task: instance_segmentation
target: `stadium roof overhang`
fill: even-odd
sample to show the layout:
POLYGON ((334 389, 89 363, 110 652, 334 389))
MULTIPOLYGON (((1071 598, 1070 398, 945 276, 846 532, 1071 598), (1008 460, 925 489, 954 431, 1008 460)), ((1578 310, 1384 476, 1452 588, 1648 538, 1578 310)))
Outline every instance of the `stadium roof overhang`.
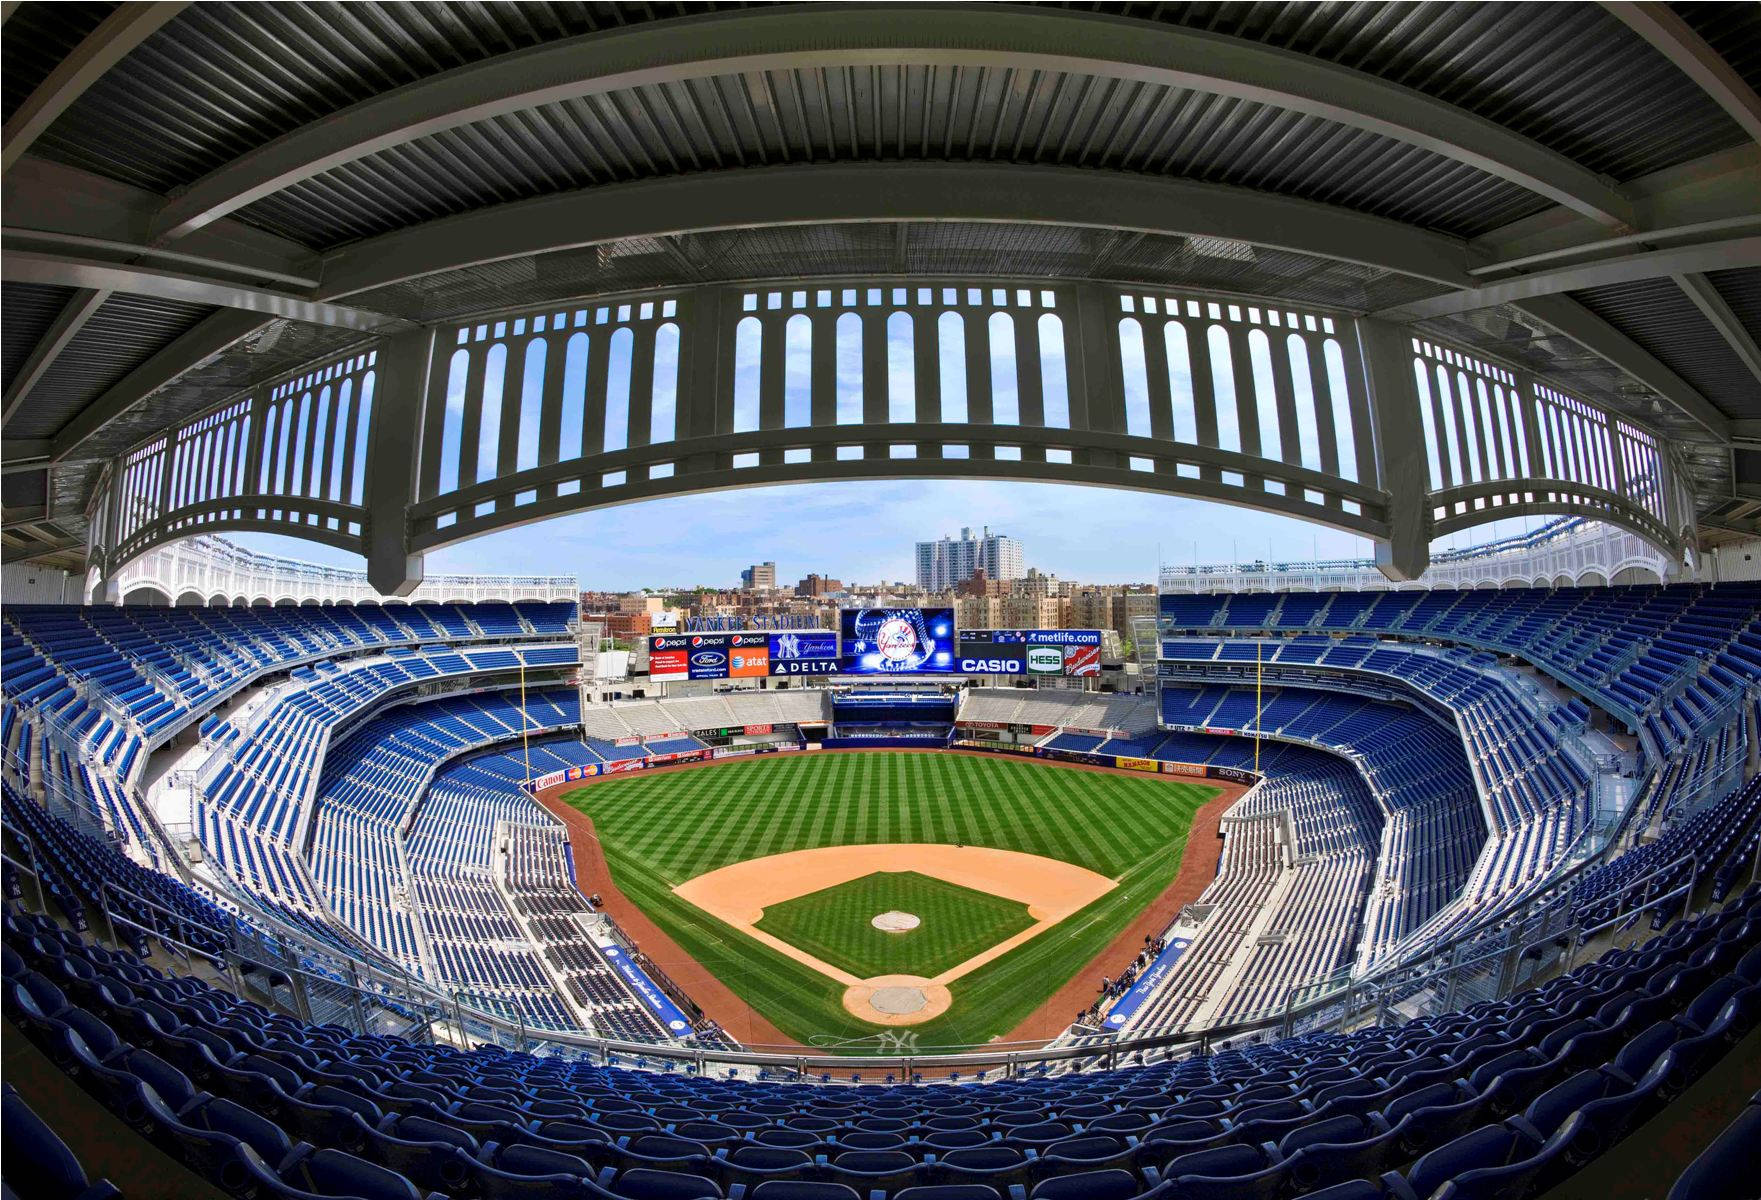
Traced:
POLYGON ((1761 398, 1761 127, 1754 13, 1679 16, 1653 5, 1504 10, 1496 22, 1471 6, 1433 6, 1417 15, 1370 5, 1326 30, 1227 8, 1209 20, 1184 10, 1115 17, 1041 6, 783 6, 582 28, 541 5, 494 17, 444 4, 326 16, 294 5, 133 5, 98 22, 29 4, 8 11, 4 232, 6 526, 15 541, 65 553, 78 539, 98 462, 237 391, 364 340, 418 325, 541 300, 750 278, 992 275, 1192 285, 1381 315, 1558 380, 1672 438, 1695 477, 1704 522, 1747 531, 1761 398))

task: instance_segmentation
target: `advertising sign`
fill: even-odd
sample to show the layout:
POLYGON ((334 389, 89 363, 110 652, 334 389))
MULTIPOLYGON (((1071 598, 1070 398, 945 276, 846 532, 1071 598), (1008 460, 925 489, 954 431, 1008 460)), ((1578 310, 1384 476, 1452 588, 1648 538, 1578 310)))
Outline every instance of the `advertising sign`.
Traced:
POLYGON ((1068 630, 986 629, 963 631, 958 640, 959 671, 969 674, 1061 674, 1071 676, 1099 676, 1101 631, 1089 629, 1068 630))
POLYGON ((963 640, 959 645, 958 671, 965 674, 1025 674, 1025 659, 1020 646, 1009 646, 997 643, 969 643, 963 640))
POLYGON ((792 631, 769 634, 767 647, 770 675, 777 676, 836 674, 838 667, 837 636, 831 631, 792 631))
POLYGON ((688 656, 689 678, 693 680, 711 680, 728 678, 729 646, 731 635, 725 634, 688 634, 688 656))
POLYGON ((1116 760, 1117 767, 1128 770, 1152 773, 1159 773, 1160 765, 1157 760, 1132 757, 1119 756, 1116 760))
POLYGON ((749 736, 759 736, 773 734, 773 724, 749 724, 744 727, 744 733, 749 736))
POLYGON ((1100 645, 1092 646, 1068 646, 1064 648, 1064 670, 1066 675, 1078 677, 1091 677, 1100 675, 1100 645))
POLYGON ((601 951, 612 967, 668 1031, 675 1036, 689 1032, 690 1024, 685 1015, 620 948, 614 945, 602 945, 601 951))
POLYGON ((880 608, 840 611, 842 650, 841 672, 860 675, 953 674, 958 670, 953 609, 880 608))
POLYGON ((689 678, 689 636, 670 634, 649 637, 649 668, 651 681, 659 682, 683 680, 689 678))
POLYGON ((764 677, 769 675, 769 635, 762 633, 737 633, 728 636, 728 675, 735 678, 754 677, 764 677))

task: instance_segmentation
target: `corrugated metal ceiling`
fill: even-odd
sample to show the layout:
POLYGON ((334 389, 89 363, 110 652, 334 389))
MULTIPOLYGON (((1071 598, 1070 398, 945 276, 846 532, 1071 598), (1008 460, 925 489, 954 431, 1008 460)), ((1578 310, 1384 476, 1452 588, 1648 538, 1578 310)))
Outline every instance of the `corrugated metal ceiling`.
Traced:
POLYGON ((1085 167, 1233 184, 1340 205, 1468 237, 1550 206, 1543 197, 1436 153, 1330 122, 1254 103, 1143 83, 1001 69, 873 67, 832 71, 777 71, 656 86, 558 103, 431 136, 345 165, 243 209, 238 217, 307 244, 325 247, 488 205, 604 183, 744 166, 840 161, 1000 161, 1085 167))
POLYGON ((79 410, 213 310, 208 307, 146 297, 117 295, 106 301, 78 332, 66 349, 57 357, 5 430, 10 437, 50 438, 79 410))
POLYGON ((1732 418, 1761 418, 1761 385, 1692 301, 1671 279, 1664 278, 1598 288, 1573 294, 1577 300, 1664 363, 1732 418))
POLYGON ((73 295, 75 289, 45 285, 7 283, 0 287, 0 356, 0 386, 10 387, 17 373, 73 295))
MULTIPOLYGON (((915 157, 1051 160, 1233 179, 1298 195, 1327 197, 1456 232, 1478 232, 1542 206, 1510 185, 1368 135, 1179 90, 1042 77, 1004 82, 1001 72, 940 72, 884 67, 868 83, 783 74, 657 89, 490 122, 376 157, 257 208, 250 216, 321 247, 463 206, 610 179, 673 173, 731 159, 915 157), (828 111, 847 90, 847 113, 828 111)), ((82 97, 38 142, 36 152, 164 193, 283 133, 404 83, 544 41, 678 14, 686 6, 546 3, 244 4, 193 4, 82 97)), ((1741 131, 1691 82, 1596 4, 1211 4, 1068 6, 1210 30, 1308 54, 1424 92, 1519 132, 1597 172, 1624 180, 1740 143, 1741 131)), ((6 70, 19 52, 7 37, 6 70)))

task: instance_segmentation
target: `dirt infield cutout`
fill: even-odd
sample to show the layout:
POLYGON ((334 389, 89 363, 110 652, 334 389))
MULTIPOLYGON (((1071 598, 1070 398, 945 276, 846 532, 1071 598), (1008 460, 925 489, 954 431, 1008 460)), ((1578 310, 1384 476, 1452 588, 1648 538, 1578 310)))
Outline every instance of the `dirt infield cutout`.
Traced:
POLYGON ((1022 852, 956 845, 892 843, 812 848, 751 859, 699 875, 671 889, 676 895, 760 942, 846 986, 842 1005, 854 1016, 877 1025, 897 1026, 921 1023, 944 1013, 952 1002, 949 984, 1049 929, 1114 889, 1117 881, 1073 864, 1022 852), (766 908, 876 873, 909 871, 1027 905, 1033 925, 933 977, 891 975, 862 979, 756 927, 766 908))

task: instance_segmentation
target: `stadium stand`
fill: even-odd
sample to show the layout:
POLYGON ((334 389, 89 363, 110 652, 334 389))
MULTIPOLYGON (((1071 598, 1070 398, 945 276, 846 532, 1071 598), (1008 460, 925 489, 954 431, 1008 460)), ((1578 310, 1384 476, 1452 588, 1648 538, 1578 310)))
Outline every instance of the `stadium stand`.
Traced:
MULTIPOLYGON (((296 4, 60 4, 5 4, 4 552, 0 642, 0 1000, 8 1037, 0 1200, 221 1193, 261 1200, 1539 1200, 1750 1195, 1761 1105, 1761 238, 1761 6, 1721 4, 985 5, 296 4), (893 744, 1017 757, 861 763, 954 833, 961 801, 918 780, 1045 777, 1032 757, 1133 772, 1063 774, 1146 844, 1205 795, 1168 779, 1227 781, 1232 800, 1197 812, 1172 884, 1134 917, 1135 883, 1089 903, 1136 924, 1099 952, 1100 1000, 1032 1013, 1030 1040, 946 1047, 887 1026, 770 1046, 750 945, 606 912, 573 876, 582 822, 555 805, 577 782, 789 747, 802 777, 846 775, 835 750, 893 744), (889 499, 838 503, 874 579, 926 505, 894 502, 914 479, 1113 488, 1114 510, 1047 509, 1088 554, 1193 541, 1191 566, 1160 565, 1156 588, 1067 589, 1010 551, 928 546, 918 593, 752 569, 740 604, 637 595, 592 619, 571 576, 430 573, 474 539, 615 508, 619 539, 555 540, 530 566, 619 576, 616 545, 704 542, 688 515, 626 505, 746 490, 781 561, 830 522, 757 488, 884 482, 889 499), (825 653, 825 611, 852 595, 1032 626, 1081 621, 1102 639, 1021 638, 1020 688, 856 679, 825 653), (1199 541, 1259 543, 1267 517, 1374 544, 1368 558, 1198 563, 1199 541), (718 641, 634 679, 644 623, 718 641), (347 567, 286 559, 222 541, 230 533, 307 539, 347 567), (745 1047, 705 1013, 750 1017, 745 1047)), ((770 764, 680 773, 756 849, 775 831, 736 816, 787 802, 807 827, 898 830, 884 802, 796 794, 770 764)), ((888 661, 956 662, 939 619, 877 625, 888 661)), ((744 518, 719 522, 722 557, 769 554, 744 518)), ((864 1022, 900 984, 827 1013, 864 1022)), ((1109 831, 1073 821, 1050 851, 1109 831)))
MULTIPOLYGON (((800 1195, 838 1196, 823 1185, 859 1183, 872 1196, 910 1195, 908 1188, 1019 1182, 1036 1196, 1279 1195, 1359 1182, 1349 1194, 1408 1196, 1527 1195, 1565 1181, 1684 1092, 1761 1022, 1761 892, 1719 909, 1679 919, 1646 945, 1615 951, 1531 991, 1400 1026, 1298 1036, 1262 1046, 1103 1071, 970 1084, 818 1086, 783 1080, 715 1080, 545 1058, 485 1045, 468 1050, 305 1024, 192 978, 165 975, 128 950, 106 948, 9 903, 6 912, 5 1011, 35 1046, 88 1092, 163 1150, 236 1193, 411 1195, 532 1191, 589 1197, 714 1196, 795 1180, 800 1195)), ((83 1172, 15 1107, 8 1112, 8 1172, 51 1158, 59 1175, 87 1187, 83 1172)), ((1722 1137, 1680 1185, 1722 1177, 1730 1152, 1722 1137)))

